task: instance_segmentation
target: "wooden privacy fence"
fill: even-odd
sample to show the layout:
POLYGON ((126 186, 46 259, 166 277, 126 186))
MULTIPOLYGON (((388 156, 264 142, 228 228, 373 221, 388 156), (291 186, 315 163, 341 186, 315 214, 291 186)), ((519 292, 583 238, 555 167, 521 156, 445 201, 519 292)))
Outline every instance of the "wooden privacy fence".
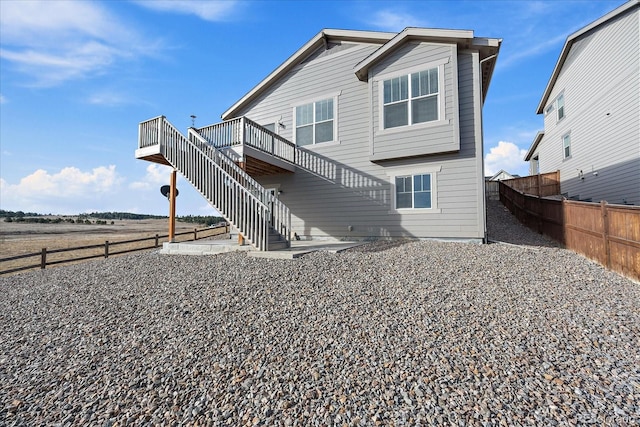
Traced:
POLYGON ((523 193, 538 196, 548 196, 560 194, 560 171, 557 171, 548 173, 516 178, 502 181, 503 182, 510 187, 523 193))
MULTIPOLYGON (((114 242, 106 241, 102 244, 98 244, 65 248, 57 249, 51 249, 43 248, 40 252, 17 255, 0 259, 0 265, 14 261, 30 258, 38 258, 39 263, 14 267, 4 270, 0 270, 0 274, 6 274, 36 268, 44 269, 48 266, 97 258, 107 258, 111 255, 116 255, 128 253, 136 251, 158 248, 162 240, 167 239, 169 235, 160 235, 156 234, 155 236, 114 242), (71 251, 84 252, 90 251, 92 253, 69 258, 56 259, 56 260, 47 259, 49 255, 62 253, 73 252, 71 251), (112 248, 124 245, 130 245, 147 241, 152 241, 151 245, 137 246, 132 248, 128 247, 115 251, 112 248)), ((191 241, 227 233, 228 231, 228 225, 219 225, 219 226, 178 233, 174 236, 181 236, 192 235, 193 237, 184 240, 191 241)))
POLYGON ((500 183, 500 200, 520 222, 542 234, 546 235, 563 244, 566 248, 582 254, 606 267, 636 280, 640 280, 640 206, 609 205, 605 202, 591 203, 566 200, 558 200, 525 194, 508 186, 508 181, 500 183))

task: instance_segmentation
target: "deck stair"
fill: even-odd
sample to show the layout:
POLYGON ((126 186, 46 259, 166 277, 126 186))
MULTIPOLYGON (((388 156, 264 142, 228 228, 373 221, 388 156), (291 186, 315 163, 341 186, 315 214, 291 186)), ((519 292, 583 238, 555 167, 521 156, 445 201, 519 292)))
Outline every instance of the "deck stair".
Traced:
MULTIPOLYGON (((273 194, 263 187, 220 149, 227 145, 208 141, 194 128, 190 128, 186 137, 162 116, 153 119, 140 123, 139 132, 139 148, 136 152, 136 157, 142 159, 169 165, 178 170, 243 237, 245 241, 257 249, 262 251, 289 248, 291 240, 291 211, 273 194)), ((231 136, 226 130, 221 139, 231 136)))

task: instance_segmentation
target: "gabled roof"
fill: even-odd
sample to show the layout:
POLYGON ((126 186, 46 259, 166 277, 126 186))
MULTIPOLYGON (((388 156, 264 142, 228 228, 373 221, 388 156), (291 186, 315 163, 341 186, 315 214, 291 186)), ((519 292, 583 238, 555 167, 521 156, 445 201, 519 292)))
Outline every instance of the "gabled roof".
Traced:
POLYGON ((369 68, 374 65, 409 40, 456 43, 462 48, 472 48, 480 50, 480 58, 482 66, 483 99, 485 98, 502 39, 488 38, 476 38, 471 30, 457 30, 416 28, 410 27, 398 33, 348 30, 324 29, 310 40, 250 91, 223 113, 222 119, 226 120, 234 116, 241 108, 261 94, 273 83, 303 61, 320 47, 330 42, 349 42, 375 44, 382 46, 364 60, 357 64, 354 71, 360 80, 366 80, 369 68))
POLYGON ((325 29, 317 34, 251 90, 221 115, 223 120, 233 117, 234 113, 247 103, 252 100, 260 94, 274 82, 284 75, 301 62, 317 49, 321 46, 325 45, 329 40, 334 41, 340 41, 366 43, 383 44, 387 42, 395 36, 396 33, 364 31, 325 29))
POLYGON ((640 5, 640 0, 631 0, 570 35, 566 40, 552 74, 537 108, 537 114, 542 114, 549 97, 570 50, 574 42, 582 35, 603 25, 613 19, 640 5))
POLYGON ((538 131, 530 147, 525 156, 524 161, 530 161, 530 160, 542 139, 544 135, 544 131, 538 131))
POLYGON ((511 179, 517 177, 517 175, 513 175, 506 171, 502 169, 487 180, 491 181, 495 181, 500 175, 504 174, 511 178, 505 178, 507 179, 511 179))

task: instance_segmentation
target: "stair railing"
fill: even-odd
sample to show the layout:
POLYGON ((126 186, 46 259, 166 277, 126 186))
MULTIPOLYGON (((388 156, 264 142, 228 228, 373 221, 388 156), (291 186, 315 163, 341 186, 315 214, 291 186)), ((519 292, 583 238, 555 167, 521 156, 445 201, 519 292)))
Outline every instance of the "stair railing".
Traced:
POLYGON ((268 220, 270 221, 270 226, 278 232, 285 240, 289 247, 291 240, 291 216, 289 208, 284 204, 273 194, 262 186, 241 168, 230 158, 203 138, 195 128, 189 128, 188 133, 188 138, 191 143, 196 146, 236 181, 240 183, 264 204, 269 208, 268 220))
POLYGON ((268 250, 268 241, 270 208, 265 204, 240 182, 235 179, 221 167, 203 150, 184 136, 162 116, 140 123, 139 147, 149 146, 154 143, 160 145, 160 152, 173 167, 181 172, 184 177, 200 192, 229 223, 237 229, 247 241, 259 250, 268 250))

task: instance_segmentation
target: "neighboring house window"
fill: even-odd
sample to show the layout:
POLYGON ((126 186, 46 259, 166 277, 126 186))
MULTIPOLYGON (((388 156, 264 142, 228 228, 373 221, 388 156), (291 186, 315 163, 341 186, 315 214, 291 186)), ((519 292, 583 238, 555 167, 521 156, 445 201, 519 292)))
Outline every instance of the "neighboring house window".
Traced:
POLYGON ((571 157, 571 145, 570 134, 568 134, 562 137, 563 145, 563 155, 564 159, 571 157))
POLYGON ((556 102, 557 106, 557 120, 559 121, 563 118, 565 117, 564 102, 564 96, 563 94, 558 97, 556 102))
POLYGON ((549 104, 551 105, 548 105, 545 111, 545 115, 546 115, 550 114, 553 110, 554 109, 554 105, 553 104, 549 104))
POLYGON ((539 158, 539 156, 536 156, 532 158, 531 163, 531 173, 532 175, 536 175, 540 173, 539 158))
POLYGON ((439 67, 396 77, 383 81, 383 125, 385 129, 439 120, 439 67))
POLYGON ((422 174, 418 175, 395 176, 396 205, 396 209, 428 209, 432 207, 432 199, 431 174, 422 174))
POLYGON ((302 146, 322 143, 334 141, 334 99, 330 98, 313 102, 295 107, 296 130, 295 141, 298 146, 302 146))

